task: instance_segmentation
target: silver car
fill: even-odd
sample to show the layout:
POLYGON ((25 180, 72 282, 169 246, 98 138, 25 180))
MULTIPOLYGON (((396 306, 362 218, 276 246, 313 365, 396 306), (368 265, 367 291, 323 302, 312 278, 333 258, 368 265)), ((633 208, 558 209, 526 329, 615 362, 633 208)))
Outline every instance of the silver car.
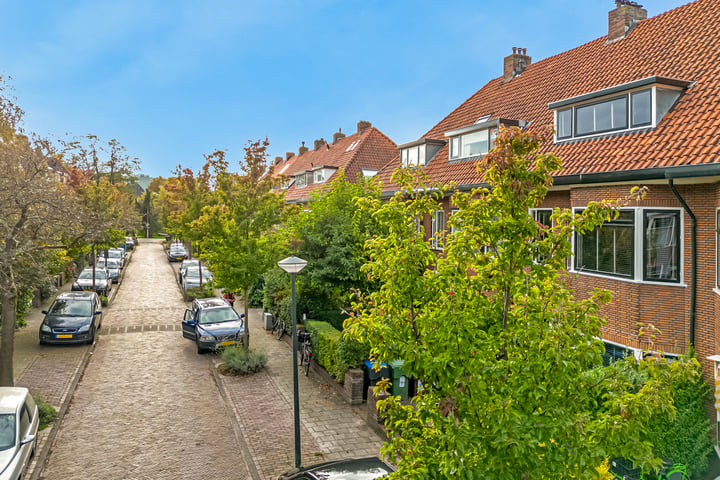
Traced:
POLYGON ((0 387, 0 480, 16 480, 22 477, 26 471, 37 445, 37 434, 39 423, 38 409, 32 396, 27 388, 15 387, 0 387))

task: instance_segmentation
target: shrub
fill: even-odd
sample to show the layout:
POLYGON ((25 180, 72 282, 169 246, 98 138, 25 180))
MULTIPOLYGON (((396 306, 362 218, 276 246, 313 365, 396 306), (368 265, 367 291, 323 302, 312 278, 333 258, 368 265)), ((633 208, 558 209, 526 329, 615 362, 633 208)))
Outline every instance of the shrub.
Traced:
POLYGON ((107 307, 109 302, 108 297, 106 296, 102 296, 102 295, 100 296, 101 304, 103 307, 107 307))
POLYGON ((264 281, 263 277, 260 277, 254 286, 250 288, 249 297, 249 308, 259 308, 263 307, 264 299, 264 281))
POLYGON ((205 285, 201 288, 197 288, 186 290, 184 291, 183 296, 185 301, 192 301, 199 298, 206 298, 215 296, 215 292, 213 287, 205 285))
POLYGON ((218 371, 225 375, 246 375, 258 372, 267 364, 267 355, 262 352, 247 350, 242 347, 229 347, 222 350, 221 357, 224 363, 218 367, 218 371))
POLYGON ((360 365, 362 361, 368 357, 369 348, 354 340, 345 338, 342 333, 327 322, 313 321, 308 321, 306 326, 311 335, 312 348, 315 360, 321 365, 335 378, 340 382, 344 382, 344 377, 347 370, 360 365))
POLYGON ((38 408, 39 416, 39 429, 42 430, 57 417, 57 412, 55 408, 47 402, 44 399, 39 393, 34 393, 33 396, 38 408))
MULTIPOLYGON (((280 304, 286 298, 286 302, 290 302, 290 279, 288 274, 278 267, 276 267, 266 272, 263 276, 264 283, 263 296, 263 308, 268 312, 278 315, 281 311, 280 304)), ((289 321, 289 315, 287 320, 289 321)))

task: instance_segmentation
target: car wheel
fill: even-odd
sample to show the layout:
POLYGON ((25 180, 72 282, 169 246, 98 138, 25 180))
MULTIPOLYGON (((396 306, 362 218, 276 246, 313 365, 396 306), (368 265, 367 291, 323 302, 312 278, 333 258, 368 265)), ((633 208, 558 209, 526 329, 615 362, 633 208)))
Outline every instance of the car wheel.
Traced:
POLYGON ((93 329, 92 331, 92 335, 89 338, 86 343, 89 345, 91 345, 94 343, 97 331, 98 330, 93 329))
POLYGON ((206 350, 200 346, 199 342, 196 342, 197 348, 197 352, 198 354, 202 354, 205 353, 206 350))

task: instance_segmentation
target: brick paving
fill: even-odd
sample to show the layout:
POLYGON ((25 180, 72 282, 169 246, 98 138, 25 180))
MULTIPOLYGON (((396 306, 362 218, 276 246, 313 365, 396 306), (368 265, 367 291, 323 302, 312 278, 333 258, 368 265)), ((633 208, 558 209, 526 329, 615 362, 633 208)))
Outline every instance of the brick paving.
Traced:
MULTIPOLYGON (((28 318, 29 326, 16 344, 16 383, 38 390, 56 407, 69 406, 61 423, 40 435, 41 460, 50 451, 41 471, 36 469, 29 478, 56 479, 91 478, 168 478, 271 479, 294 466, 294 447, 291 343, 277 340, 263 329, 261 309, 253 309, 250 314, 251 346, 266 353, 269 360, 265 371, 246 377, 225 377, 215 372, 220 360, 216 355, 197 355, 193 342, 182 338, 180 323, 186 305, 174 278, 176 269, 166 261, 160 242, 143 240, 125 271, 125 277, 105 315, 101 334, 95 346, 37 347, 37 329, 43 316, 34 311, 28 318)), ((342 458, 378 455, 383 440, 366 422, 366 405, 351 407, 340 398, 338 391, 311 370, 309 377, 300 374, 299 389, 303 465, 342 458)))

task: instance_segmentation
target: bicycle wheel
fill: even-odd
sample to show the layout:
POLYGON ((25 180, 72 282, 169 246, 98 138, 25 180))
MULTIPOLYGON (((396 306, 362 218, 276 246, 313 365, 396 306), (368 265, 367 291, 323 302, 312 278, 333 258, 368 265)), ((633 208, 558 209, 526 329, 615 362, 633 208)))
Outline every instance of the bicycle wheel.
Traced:
POLYGON ((308 376, 310 366, 311 356, 311 352, 310 347, 306 345, 305 351, 303 353, 304 366, 304 370, 305 376, 308 376))
POLYGON ((276 335, 276 336, 279 341, 285 332, 284 330, 285 326, 284 322, 279 321, 277 326, 276 335))

